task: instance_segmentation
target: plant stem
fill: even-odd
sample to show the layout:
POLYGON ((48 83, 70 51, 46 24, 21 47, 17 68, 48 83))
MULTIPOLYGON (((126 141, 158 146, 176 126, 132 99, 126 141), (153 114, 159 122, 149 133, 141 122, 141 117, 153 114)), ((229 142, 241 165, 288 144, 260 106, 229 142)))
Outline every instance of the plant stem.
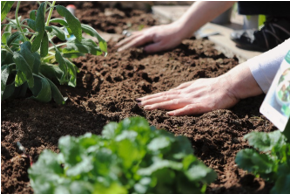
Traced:
POLYGON ((53 1, 52 5, 50 7, 50 11, 47 19, 46 26, 50 25, 49 24, 49 22, 51 18, 54 7, 54 6, 56 2, 57 1, 53 1))
POLYGON ((18 18, 18 13, 21 1, 19 1, 18 0, 16 9, 15 13, 15 17, 17 25, 18 30, 20 31, 25 40, 28 40, 23 31, 20 25, 18 18))
POLYGON ((12 54, 13 54, 13 52, 6 44, 5 48, 6 50, 12 54))

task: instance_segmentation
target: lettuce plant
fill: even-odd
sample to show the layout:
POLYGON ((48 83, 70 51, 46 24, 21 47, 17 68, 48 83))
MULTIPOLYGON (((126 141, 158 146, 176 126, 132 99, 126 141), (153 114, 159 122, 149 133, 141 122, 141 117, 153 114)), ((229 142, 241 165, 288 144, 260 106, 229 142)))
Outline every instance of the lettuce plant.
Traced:
POLYGON ((158 130, 154 127, 150 127, 146 120, 140 117, 134 117, 125 119, 119 123, 112 122, 105 126, 100 136, 89 133, 79 137, 66 136, 59 138, 59 146, 60 152, 58 154, 48 150, 44 150, 40 155, 38 160, 28 171, 31 185, 35 193, 72 193, 76 194, 87 193, 101 194, 138 193, 152 193, 150 194, 161 193, 165 194, 174 193, 200 193, 206 191, 206 185, 214 181, 216 177, 216 173, 211 169, 207 167, 193 155, 193 150, 187 137, 179 136, 176 137, 172 134, 163 130, 158 130))
POLYGON ((107 44, 97 32, 89 25, 83 24, 69 11, 63 6, 59 5, 55 5, 55 1, 51 2, 44 2, 40 4, 38 10, 30 10, 30 18, 23 19, 18 14, 21 1, 17 2, 15 14, 15 19, 5 18, 9 22, 2 25, 2 23, 14 2, 1 1, 1 29, 3 29, 3 34, 1 40, 1 99, 3 100, 12 97, 25 96, 30 89, 32 95, 31 98, 44 102, 50 102, 53 98, 55 102, 62 104, 65 100, 54 83, 65 84, 74 87, 76 86, 76 76, 78 69, 70 59, 89 53, 95 55, 107 54, 107 44), (93 41, 82 37, 82 32, 86 33, 97 38, 99 46, 93 41), (54 8, 62 18, 51 18, 54 8), (75 39, 68 39, 69 35, 74 35, 75 39), (58 39, 57 43, 53 42, 58 39))
MULTIPOLYGON (((271 189, 271 193, 280 194, 278 193, 290 194, 290 143, 286 137, 278 130, 270 133, 258 132, 252 132, 243 137, 248 140, 250 146, 254 147, 254 149, 244 149, 238 152, 235 161, 239 167, 249 172, 261 177, 266 180, 275 183, 273 188, 271 189)), ((285 130, 285 131, 289 131, 290 136, 290 122, 285 130)))

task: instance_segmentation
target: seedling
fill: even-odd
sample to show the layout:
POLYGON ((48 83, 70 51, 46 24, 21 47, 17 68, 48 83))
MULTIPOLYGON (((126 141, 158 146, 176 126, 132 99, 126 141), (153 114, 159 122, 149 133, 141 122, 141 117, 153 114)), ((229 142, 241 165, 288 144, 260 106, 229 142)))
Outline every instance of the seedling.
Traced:
MULTIPOLYGON (((280 194, 278 193, 290 194, 290 143, 288 143, 287 138, 278 130, 270 133, 258 132, 252 132, 243 137, 248 140, 250 146, 252 146, 256 149, 246 149, 239 151, 236 157, 235 161, 239 167, 247 171, 263 178, 264 179, 275 183, 274 187, 271 189, 271 193, 280 194)), ((288 126, 290 132, 290 122, 288 126)))
MULTIPOLYGON (((83 24, 69 11, 63 6, 59 5, 55 5, 55 1, 51 2, 44 2, 40 4, 38 10, 30 10, 30 18, 23 19, 18 14, 21 2, 19 0, 16 7, 14 20, 7 18, 8 23, 1 24, 1 29, 4 29, 1 41, 1 100, 16 97, 23 97, 27 95, 27 90, 31 91, 32 95, 30 98, 45 102, 53 100, 59 104, 62 104, 66 101, 54 83, 65 84, 74 87, 76 86, 76 75, 79 69, 69 60, 89 53, 95 55, 107 55, 107 45, 103 38, 89 25, 83 24), (82 32, 86 33, 98 39, 99 46, 91 39, 87 39, 82 36, 82 32), (54 9, 60 14, 61 18, 51 18, 54 9), (76 36, 74 40, 66 39, 72 35, 76 36), (61 42, 55 43, 56 38, 61 42), (66 29, 68 33, 65 33, 66 29)), ((1 1, 1 23, 14 3, 1 1)))
POLYGON ((190 141, 186 137, 180 136, 176 136, 163 130, 158 130, 148 124, 146 120, 140 117, 135 117, 126 119, 118 123, 112 122, 105 126, 102 132, 102 136, 96 135, 89 133, 79 137, 66 136, 59 139, 59 146, 60 152, 58 154, 48 150, 44 150, 35 164, 28 170, 30 179, 31 185, 35 193, 57 193, 66 194, 70 193, 79 194, 119 194, 124 193, 143 194, 147 193, 152 194, 187 193, 193 194, 200 193, 204 193, 207 185, 215 180, 217 174, 211 169, 204 165, 198 158, 194 156, 190 141))

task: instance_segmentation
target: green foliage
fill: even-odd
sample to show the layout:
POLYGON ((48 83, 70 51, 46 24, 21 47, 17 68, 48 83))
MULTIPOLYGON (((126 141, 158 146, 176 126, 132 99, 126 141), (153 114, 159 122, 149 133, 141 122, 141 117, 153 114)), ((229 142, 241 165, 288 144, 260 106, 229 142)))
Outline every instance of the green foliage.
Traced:
POLYGON ((86 193, 104 194, 111 193, 117 194, 122 193, 161 193, 165 194, 174 193, 204 193, 207 185, 215 180, 216 174, 213 170, 207 167, 193 155, 193 150, 189 141, 186 137, 178 136, 176 137, 172 134, 163 130, 158 130, 150 126, 146 120, 140 117, 135 117, 126 119, 118 123, 112 122, 105 126, 102 132, 102 136, 93 135, 89 133, 79 137, 66 136, 59 139, 59 154, 46 150, 41 153, 37 162, 28 170, 31 184, 35 193, 75 193, 73 194, 86 193))
POLYGON ((249 145, 254 147, 256 149, 245 149, 238 152, 235 161, 241 169, 242 168, 256 175, 258 175, 267 180, 275 183, 274 187, 271 189, 271 193, 286 193, 290 194, 290 145, 287 141, 286 137, 278 130, 270 133, 256 132, 252 132, 244 136, 249 141, 249 145))
MULTIPOLYGON (((1 42, 1 101, 8 98, 21 97, 25 96, 27 89, 33 94, 31 98, 44 102, 48 102, 53 100, 59 104, 63 104, 65 100, 54 83, 65 84, 75 88, 78 69, 70 59, 82 56, 87 53, 98 55, 107 54, 107 44, 99 34, 90 26, 83 24, 70 12, 64 7, 60 5, 55 6, 55 2, 51 3, 47 2, 42 2, 37 10, 31 10, 29 18, 22 20, 20 15, 18 18, 18 12, 20 5, 20 1, 18 1, 15 13, 15 20, 6 18, 9 23, 1 24, 3 31, 1 42), (94 41, 82 37, 82 32, 86 33, 98 39, 99 46, 94 41), (64 18, 50 18, 54 9, 64 18), (66 32, 69 32, 76 37, 74 40, 67 41, 67 37, 66 32), (57 36, 63 42, 56 45, 53 41, 57 36), (51 25, 53 23, 59 26, 51 25)), ((5 18, 11 7, 13 2, 1 1, 1 22, 5 18)))

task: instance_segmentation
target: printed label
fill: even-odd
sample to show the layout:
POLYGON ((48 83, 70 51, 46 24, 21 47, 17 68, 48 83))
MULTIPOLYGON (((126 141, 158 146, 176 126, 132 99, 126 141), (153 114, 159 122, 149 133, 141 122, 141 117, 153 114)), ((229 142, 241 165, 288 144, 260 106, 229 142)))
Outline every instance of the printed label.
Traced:
POLYGON ((290 116, 290 51, 289 51, 282 63, 278 71, 264 100, 263 103, 260 108, 260 112, 268 118, 279 130, 284 131, 286 125, 290 116))

